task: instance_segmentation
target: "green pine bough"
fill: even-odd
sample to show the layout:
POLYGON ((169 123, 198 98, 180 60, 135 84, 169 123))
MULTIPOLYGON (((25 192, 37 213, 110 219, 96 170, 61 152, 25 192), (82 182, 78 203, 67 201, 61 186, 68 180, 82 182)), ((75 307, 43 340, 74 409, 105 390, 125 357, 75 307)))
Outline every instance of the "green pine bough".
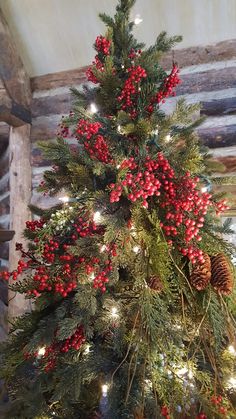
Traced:
POLYGON ((177 63, 168 74, 160 67, 160 57, 182 39, 161 33, 153 46, 148 48, 137 42, 132 33, 134 24, 128 17, 135 0, 119 0, 115 16, 99 15, 107 27, 106 36, 98 36, 95 42, 96 57, 87 71, 88 84, 80 92, 73 88, 74 106, 70 114, 62 120, 57 140, 40 144, 53 167, 46 172, 39 189, 49 195, 67 194, 57 206, 46 211, 31 207, 37 218, 26 223, 25 235, 28 239, 28 250, 17 244, 21 256, 16 271, 3 274, 12 290, 25 294, 34 303, 32 312, 17 318, 12 328, 8 342, 1 347, 0 370, 10 401, 3 409, 7 418, 132 418, 137 419, 172 418, 235 418, 236 375, 235 366, 235 293, 233 285, 234 269, 230 261, 235 251, 233 245, 223 239, 224 234, 232 233, 229 219, 222 226, 219 214, 227 208, 225 199, 211 192, 212 182, 218 180, 211 177, 211 158, 199 141, 195 129, 201 121, 194 121, 193 115, 199 107, 179 100, 173 113, 167 116, 162 109, 164 100, 172 95, 180 81, 177 63))

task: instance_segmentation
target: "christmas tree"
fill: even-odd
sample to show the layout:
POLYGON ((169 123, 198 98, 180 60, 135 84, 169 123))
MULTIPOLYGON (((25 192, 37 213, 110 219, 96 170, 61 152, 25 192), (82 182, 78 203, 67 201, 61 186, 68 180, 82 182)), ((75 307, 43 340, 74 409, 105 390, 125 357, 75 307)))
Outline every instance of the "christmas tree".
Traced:
POLYGON ((5 280, 12 278, 17 281, 11 287, 34 301, 34 309, 16 320, 8 341, 1 351, 1 375, 5 382, 11 400, 7 418, 133 418, 137 419, 172 418, 236 418, 234 404, 236 381, 234 360, 235 312, 233 285, 234 270, 230 261, 235 248, 223 239, 223 233, 230 234, 230 220, 221 225, 220 213, 227 209, 226 200, 210 191, 212 182, 223 182, 223 178, 213 178, 211 157, 198 139, 195 129, 201 121, 194 118, 199 107, 179 100, 173 113, 167 116, 162 109, 165 98, 174 95, 174 89, 181 82, 177 63, 168 74, 159 64, 162 55, 180 41, 180 37, 168 37, 164 31, 157 38, 155 45, 148 48, 136 41, 132 33, 134 23, 128 19, 135 0, 119 0, 114 19, 102 13, 100 17, 107 27, 106 36, 97 36, 95 43, 96 57, 87 72, 88 84, 80 91, 73 89, 74 106, 68 117, 63 118, 56 141, 40 145, 53 164, 52 169, 45 172, 40 188, 44 194, 55 195, 62 191, 67 194, 63 202, 47 211, 31 208, 38 217, 26 223, 25 235, 29 240, 28 250, 18 243, 17 250, 22 254, 15 272, 4 273, 5 280))

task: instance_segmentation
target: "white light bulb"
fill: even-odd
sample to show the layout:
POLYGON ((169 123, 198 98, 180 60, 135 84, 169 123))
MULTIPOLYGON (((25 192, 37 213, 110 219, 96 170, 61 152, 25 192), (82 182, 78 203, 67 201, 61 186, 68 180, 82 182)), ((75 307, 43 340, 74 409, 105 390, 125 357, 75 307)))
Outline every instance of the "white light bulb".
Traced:
POLYGON ((100 249, 100 251, 101 253, 105 251, 106 249, 107 251, 107 249, 106 245, 102 245, 100 249))
POLYGON ((117 130, 120 134, 121 131, 121 125, 118 125, 117 130))
POLYGON ((232 377, 228 380, 228 387, 231 388, 236 388, 236 378, 232 377))
POLYGON ((137 237, 137 233, 134 226, 133 225, 130 229, 130 233, 132 237, 136 238, 137 237))
POLYGON ((207 192, 208 189, 207 186, 205 186, 201 188, 201 192, 203 193, 207 192))
POLYGON ((157 135, 158 135, 159 130, 158 129, 157 127, 154 131, 154 134, 157 135))
POLYGON ((178 370, 177 370, 176 374, 180 377, 184 375, 188 372, 188 369, 185 367, 182 368, 178 370))
POLYGON ((68 196, 65 196, 61 197, 58 199, 64 203, 68 203, 69 201, 69 197, 68 196))
POLYGON ((126 67, 122 64, 121 67, 123 69, 126 67))
POLYGON ((44 356, 46 351, 46 347, 41 347, 38 351, 37 353, 39 357, 44 356))
POLYGON ((136 14, 134 21, 135 25, 138 25, 144 20, 140 17, 139 13, 137 16, 136 14))
POLYGON ((99 222, 101 219, 101 213, 98 211, 96 211, 93 216, 93 221, 95 222, 99 222))
POLYGON ((189 379, 192 379, 193 377, 194 376, 192 371, 190 370, 189 369, 188 375, 189 379))
POLYGON ((152 387, 152 383, 151 380, 147 379, 145 379, 146 386, 150 388, 152 387))
POLYGON ((138 246, 134 246, 133 248, 133 252, 136 253, 138 253, 140 251, 140 247, 138 246))
POLYGON ((91 103, 90 106, 90 111, 92 114, 97 113, 98 110, 96 105, 93 103, 91 103))
POLYGON ((93 273, 92 272, 89 276, 89 278, 91 281, 95 279, 95 274, 93 273))
POLYGON ((84 352, 86 354, 88 354, 90 351, 90 345, 88 344, 85 349, 84 352))
POLYGON ((107 384, 103 384, 102 387, 102 392, 103 396, 106 396, 108 391, 108 385, 107 384))
POLYGON ((119 163, 116 167, 118 170, 120 168, 120 164, 119 163))
POLYGON ((166 143, 170 142, 171 138, 171 135, 169 134, 168 133, 165 137, 165 142, 168 142, 166 143))
POLYGON ((231 354, 236 356, 236 351, 233 345, 229 345, 228 350, 230 353, 231 354))
POLYGON ((117 311, 118 313, 118 311, 117 307, 112 307, 111 312, 111 316, 113 317, 117 317, 118 315, 117 311))
POLYGON ((181 330, 181 325, 180 324, 176 324, 175 326, 174 324, 174 328, 177 330, 181 330))

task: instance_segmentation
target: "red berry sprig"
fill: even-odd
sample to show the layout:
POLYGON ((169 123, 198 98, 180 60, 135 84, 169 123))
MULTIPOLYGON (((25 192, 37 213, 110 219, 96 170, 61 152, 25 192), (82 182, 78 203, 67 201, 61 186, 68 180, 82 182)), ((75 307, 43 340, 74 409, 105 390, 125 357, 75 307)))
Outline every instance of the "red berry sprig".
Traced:
POLYGON ((159 104, 160 102, 164 103, 166 98, 170 96, 170 95, 174 96, 177 94, 174 92, 174 88, 180 83, 181 83, 181 79, 179 77, 179 71, 180 71, 177 65, 173 63, 173 65, 170 75, 166 77, 163 83, 161 88, 151 100, 149 106, 148 104, 147 111, 151 114, 154 110, 154 105, 155 103, 159 104))
POLYGON ((90 66, 86 72, 86 74, 87 80, 92 82, 95 84, 99 83, 99 81, 95 75, 94 72, 93 68, 95 67, 99 72, 103 73, 104 71, 104 60, 106 56, 110 55, 111 41, 100 35, 96 38, 95 43, 95 48, 99 54, 95 56, 95 58, 93 62, 92 61, 92 66, 90 66))
POLYGON ((43 226, 45 222, 45 220, 41 219, 37 220, 31 221, 26 221, 26 228, 29 230, 34 232, 34 231, 42 229, 43 226))
POLYGON ((104 37, 105 36, 100 35, 99 37, 98 35, 95 41, 95 48, 97 51, 97 52, 102 54, 106 56, 110 54, 111 41, 104 37))
POLYGON ((134 66, 130 67, 127 71, 129 74, 129 76, 126 80, 123 88, 120 95, 119 94, 118 100, 121 104, 121 109, 129 112, 132 118, 135 118, 137 113, 136 108, 138 95, 139 93, 139 86, 142 80, 143 79, 147 77, 147 74, 145 70, 139 64, 138 66, 134 66))
POLYGON ((129 59, 134 60, 135 58, 139 58, 142 53, 141 49, 136 50, 133 48, 132 48, 129 53, 128 58, 131 58, 129 59))
POLYGON ((170 178, 174 176, 174 172, 171 168, 168 161, 164 157, 162 153, 158 153, 156 161, 147 157, 144 164, 145 170, 142 169, 138 170, 138 166, 133 157, 123 162, 120 167, 122 169, 128 168, 124 180, 116 184, 109 184, 112 191, 110 195, 110 203, 119 202, 121 196, 123 192, 128 191, 127 197, 132 203, 142 198, 142 206, 148 207, 147 198, 151 196, 160 196, 161 180, 161 174, 166 173, 170 178))
POLYGON ((228 412, 227 404, 227 400, 226 400, 220 395, 218 396, 212 396, 211 398, 211 402, 216 408, 221 415, 225 416, 228 412))
POLYGON ((221 213, 226 211, 230 208, 227 204, 225 199, 223 200, 221 200, 215 203, 216 211, 216 215, 220 215, 221 213))
POLYGON ((161 415, 167 419, 170 419, 170 411, 168 407, 164 405, 163 407, 162 405, 161 411, 161 415))
MULTIPOLYGON (((13 280, 17 280, 19 275, 26 271, 30 274, 31 282, 29 282, 29 288, 27 294, 30 296, 38 297, 44 292, 50 292, 53 294, 58 294, 64 298, 71 292, 75 290, 80 279, 80 273, 82 273, 84 279, 84 272, 88 277, 88 282, 93 281, 93 287, 104 292, 106 291, 106 285, 109 281, 109 277, 112 270, 111 258, 116 256, 116 244, 104 246, 101 252, 101 257, 87 256, 77 256, 73 254, 73 247, 79 238, 98 236, 103 236, 104 230, 103 225, 97 225, 87 212, 81 212, 81 216, 71 225, 71 230, 70 234, 67 238, 66 244, 63 237, 62 243, 59 237, 55 238, 41 237, 39 250, 37 247, 38 238, 35 239, 36 247, 34 251, 29 252, 25 252, 21 244, 17 244, 17 249, 21 251, 22 257, 19 261, 17 269, 12 272, 2 272, 1 277, 8 281, 12 276, 13 280), (34 252, 38 254, 36 260, 34 252)), ((35 228, 33 223, 32 228, 35 228)))
MULTIPOLYGON (((42 366, 45 372, 49 372, 55 369, 58 359, 62 354, 67 352, 72 349, 78 351, 85 342, 86 340, 84 333, 84 328, 80 325, 72 335, 68 338, 62 341, 58 341, 56 335, 57 337, 57 332, 54 333, 55 337, 53 341, 49 346, 45 347, 45 352, 40 359, 39 362, 42 366)), ((34 353, 24 352, 25 359, 38 358, 38 353, 36 352, 34 353)))
POLYGON ((98 160, 106 164, 112 163, 113 161, 107 143, 106 139, 100 134, 98 134, 99 129, 103 126, 98 122, 94 122, 92 123, 83 119, 81 119, 77 125, 76 134, 78 140, 83 142, 85 148, 89 155, 92 159, 96 158, 98 160))
POLYGON ((99 82, 96 76, 95 76, 93 68, 95 67, 99 72, 103 73, 104 71, 104 65, 97 56, 95 56, 95 60, 93 61, 92 66, 89 67, 86 72, 86 76, 88 81, 90 81, 95 84, 99 83, 99 82))
POLYGON ((65 353, 66 353, 71 349, 79 350, 85 341, 84 331, 82 326, 79 326, 73 335, 66 339, 63 343, 60 349, 60 352, 65 353))

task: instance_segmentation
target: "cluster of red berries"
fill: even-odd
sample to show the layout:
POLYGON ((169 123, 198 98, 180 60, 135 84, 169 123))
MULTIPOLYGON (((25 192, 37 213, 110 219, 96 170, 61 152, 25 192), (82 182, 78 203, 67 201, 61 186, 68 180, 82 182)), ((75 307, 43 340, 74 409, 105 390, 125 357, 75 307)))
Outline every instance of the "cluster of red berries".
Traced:
MULTIPOLYGON (((51 345, 45 347, 45 351, 39 361, 43 366, 45 372, 49 372, 55 368, 60 353, 67 353, 70 349, 79 350, 84 343, 86 339, 85 339, 83 326, 79 326, 75 332, 75 333, 65 340, 61 341, 57 341, 56 338, 57 332, 54 332, 55 338, 51 345)), ((35 358, 39 358, 39 352, 32 353, 26 352, 24 354, 25 359, 35 358)))
POLYGON ((43 291, 54 292, 59 294, 63 297, 65 297, 72 291, 76 288, 77 284, 76 280, 75 275, 71 275, 70 272, 66 271, 67 266, 62 264, 61 268, 61 273, 58 272, 56 276, 51 274, 47 266, 41 265, 35 268, 35 272, 33 276, 33 280, 36 285, 34 289, 28 291, 28 295, 33 295, 36 297, 40 296, 43 291))
POLYGON ((42 228, 45 222, 45 220, 41 219, 33 221, 27 221, 26 224, 26 228, 33 232, 37 230, 42 228))
POLYGON ((148 207, 147 198, 154 195, 156 196, 160 196, 160 189, 162 185, 163 176, 174 177, 174 172, 169 163, 164 157, 162 153, 158 153, 156 159, 154 160, 149 157, 146 158, 144 165, 146 171, 138 170, 138 166, 133 157, 125 160, 120 167, 122 169, 128 169, 123 180, 117 184, 109 184, 112 191, 110 195, 110 203, 119 202, 121 196, 123 192, 128 190, 128 199, 132 202, 134 202, 141 198, 143 207, 148 207))
POLYGON ((19 278, 17 277, 22 274, 22 272, 30 267, 32 263, 32 261, 30 258, 27 262, 21 258, 18 262, 18 264, 17 269, 11 272, 5 271, 3 271, 0 273, 0 277, 8 281, 10 278, 11 276, 14 281, 15 281, 19 278))
POLYGON ((113 271, 112 270, 111 260, 107 260, 107 266, 102 270, 94 277, 93 284, 93 288, 98 289, 99 287, 101 291, 104 292, 106 291, 106 285, 109 281, 109 272, 113 271))
MULTIPOLYGON (((130 201, 134 202, 141 198, 142 200, 142 206, 147 208, 148 206, 147 198, 154 195, 159 197, 161 184, 157 176, 157 169, 162 170, 166 167, 166 162, 161 158, 155 161, 153 160, 147 159, 145 163, 146 169, 143 173, 141 170, 137 171, 137 165, 134 160, 134 158, 129 158, 131 159, 125 161, 121 166, 121 168, 128 167, 130 171, 127 172, 123 181, 119 184, 111 184, 110 187, 112 190, 110 197, 110 202, 118 202, 122 193, 125 188, 129 192, 127 196, 130 201), (130 173, 135 170, 137 173, 130 173)), ((162 157, 161 153, 158 157, 162 157)))
POLYGON ((132 60, 136 58, 140 57, 140 56, 142 53, 141 49, 136 50, 133 48, 132 48, 129 53, 128 57, 132 60))
POLYGON ((170 419, 170 411, 168 407, 164 405, 163 407, 162 405, 161 411, 161 415, 167 419, 170 419))
POLYGON ((57 344, 53 344, 47 347, 45 353, 44 358, 46 362, 45 361, 44 370, 45 372, 49 372, 53 370, 54 370, 55 366, 56 368, 58 353, 57 348, 57 344))
POLYGON ((211 199, 211 195, 207 193, 203 193, 198 190, 197 187, 199 180, 198 178, 191 178, 189 171, 188 173, 178 179, 164 179, 162 201, 160 204, 161 208, 165 209, 165 222, 162 223, 162 227, 166 235, 170 238, 177 236, 179 237, 182 231, 183 240, 185 244, 184 247, 178 246, 181 253, 189 258, 192 263, 195 263, 197 259, 200 263, 204 262, 203 252, 197 247, 196 242, 198 242, 202 239, 199 232, 203 225, 209 207, 213 205, 211 199))
POLYGON ((220 215, 222 212, 226 211, 230 208, 227 204, 227 201, 226 200, 223 200, 219 201, 215 203, 216 211, 216 215, 220 215))
POLYGON ((147 74, 145 70, 139 64, 138 66, 134 66, 130 67, 127 71, 129 73, 129 77, 125 80, 124 86, 119 97, 118 96, 118 101, 121 102, 121 109, 129 111, 130 114, 133 119, 136 115, 136 113, 137 113, 135 109, 137 104, 137 99, 139 92, 139 85, 142 80, 142 79, 147 77, 147 74))
MULTIPOLYGON (((95 84, 99 83, 99 82, 93 71, 93 67, 95 67, 100 72, 104 72, 104 65, 102 61, 100 60, 99 55, 96 55, 94 61, 92 62, 92 66, 91 66, 87 69, 86 74, 87 80, 92 82, 95 84)), ((102 36, 98 36, 95 41, 95 48, 100 55, 106 56, 110 54, 111 41, 102 36)))
POLYGON ((59 246, 60 246, 58 241, 52 239, 48 241, 50 242, 44 244, 42 255, 46 262, 47 263, 53 263, 55 260, 57 250, 58 252, 59 246))
POLYGON ((78 124, 76 132, 79 137, 76 138, 79 140, 83 139, 84 146, 91 158, 95 158, 102 162, 106 164, 111 163, 113 161, 110 154, 108 146, 106 140, 102 135, 98 134, 99 129, 103 126, 98 122, 91 122, 81 119, 78 124))
POLYGON ((108 164, 113 162, 110 153, 107 143, 105 139, 102 135, 97 135, 93 143, 87 141, 83 144, 86 150, 92 159, 95 158, 103 163, 108 164))
POLYGON ((69 128, 63 121, 59 124, 57 132, 57 136, 64 138, 67 138, 69 135, 69 128))
POLYGON ((154 104, 162 102, 163 103, 165 102, 165 98, 169 97, 170 95, 175 96, 176 93, 173 90, 181 81, 178 74, 180 70, 179 69, 175 63, 169 76, 165 78, 165 79, 161 88, 151 100, 150 104, 148 105, 147 110, 150 113, 152 113, 154 109, 154 104))
POLYGON ((95 41, 95 48, 97 51, 97 52, 101 53, 106 56, 110 54, 111 41, 104 37, 105 36, 100 35, 99 37, 98 35, 95 41))
POLYGON ((212 404, 216 407, 219 413, 224 416, 225 415, 227 414, 228 410, 226 406, 225 405, 224 406, 225 402, 222 396, 220 395, 218 396, 212 396, 211 400, 212 404))
MULTIPOLYGON (((219 406, 219 413, 225 415, 227 412, 227 408, 218 405, 222 402, 222 398, 220 395, 218 398, 212 397, 212 403, 218 406, 219 406)), ((164 405, 161 409, 161 415, 167 419, 170 419, 170 411, 168 407, 164 405)), ((207 419, 207 416, 203 411, 196 416, 196 419, 207 419)))
POLYGON ((104 65, 97 56, 95 56, 95 60, 92 62, 92 66, 89 67, 86 72, 86 76, 88 81, 90 81, 95 84, 99 83, 99 82, 93 71, 93 67, 94 67, 102 73, 103 71, 104 73, 104 65))
MULTIPOLYGON (((21 251, 23 259, 19 260, 17 269, 11 273, 2 271, 1 276, 7 281, 11 276, 15 281, 24 270, 34 269, 32 276, 33 285, 28 291, 28 295, 38 297, 45 291, 55 293, 65 297, 77 287, 80 272, 86 272, 93 281, 94 288, 99 288, 102 292, 106 292, 106 284, 109 280, 109 274, 112 269, 111 258, 116 256, 116 245, 103 245, 101 251, 101 258, 95 257, 79 257, 70 252, 70 246, 73 246, 78 238, 90 237, 104 234, 104 229, 102 225, 97 225, 87 212, 83 212, 79 218, 74 222, 72 230, 67 243, 62 243, 56 238, 51 238, 44 239, 43 249, 40 252, 41 256, 40 260, 35 259, 34 252, 24 252, 22 245, 18 243, 17 250, 21 251), (58 262, 56 273, 52 265, 56 262, 58 262), (102 254, 105 251, 105 259, 102 254)), ((38 243, 38 237, 33 240, 38 243)))
POLYGON ((44 197, 45 196, 48 195, 47 185, 46 184, 45 180, 43 180, 39 183, 38 190, 38 191, 43 192, 44 197))
POLYGON ((86 213, 83 217, 79 217, 73 225, 75 229, 74 235, 73 233, 71 237, 74 241, 75 240, 79 237, 78 236, 82 237, 93 236, 96 234, 102 234, 104 230, 102 226, 98 225, 92 220, 89 219, 87 214, 86 213), (76 235, 75 233, 79 233, 76 235))
MULTIPOLYGON (((162 153, 158 153, 156 159, 146 158, 144 165, 145 170, 141 170, 133 158, 125 160, 120 166, 122 170, 127 169, 123 180, 115 184, 110 184, 111 191, 110 198, 110 203, 119 202, 123 193, 132 203, 141 198, 143 207, 148 207, 148 203, 147 198, 153 196, 158 197, 159 204, 163 213, 161 225, 166 236, 168 244, 172 245, 176 242, 178 246, 178 250, 193 263, 199 262, 204 263, 203 251, 199 248, 197 244, 202 238, 198 231, 204 226, 205 217, 210 207, 218 211, 218 208, 212 200, 212 195, 206 192, 201 192, 198 187, 199 177, 191 178, 189 171, 181 177, 177 177, 173 169, 162 153)), ((219 207, 225 208, 224 204, 219 207)))
POLYGON ((90 122, 84 119, 80 119, 77 126, 76 133, 80 136, 84 137, 86 140, 90 140, 93 136, 97 134, 99 130, 102 126, 101 123, 97 122, 90 122))
POLYGON ((79 350, 82 345, 85 341, 84 331, 82 326, 79 326, 73 335, 66 339, 63 343, 60 349, 60 350, 62 353, 66 353, 71 349, 79 350))
MULTIPOLYGON (((65 120, 63 115, 60 124, 58 125, 57 136, 65 138, 68 138, 70 135, 70 131, 66 121, 65 120)), ((69 118, 73 118, 74 116, 74 112, 71 110, 69 113, 69 118)))

